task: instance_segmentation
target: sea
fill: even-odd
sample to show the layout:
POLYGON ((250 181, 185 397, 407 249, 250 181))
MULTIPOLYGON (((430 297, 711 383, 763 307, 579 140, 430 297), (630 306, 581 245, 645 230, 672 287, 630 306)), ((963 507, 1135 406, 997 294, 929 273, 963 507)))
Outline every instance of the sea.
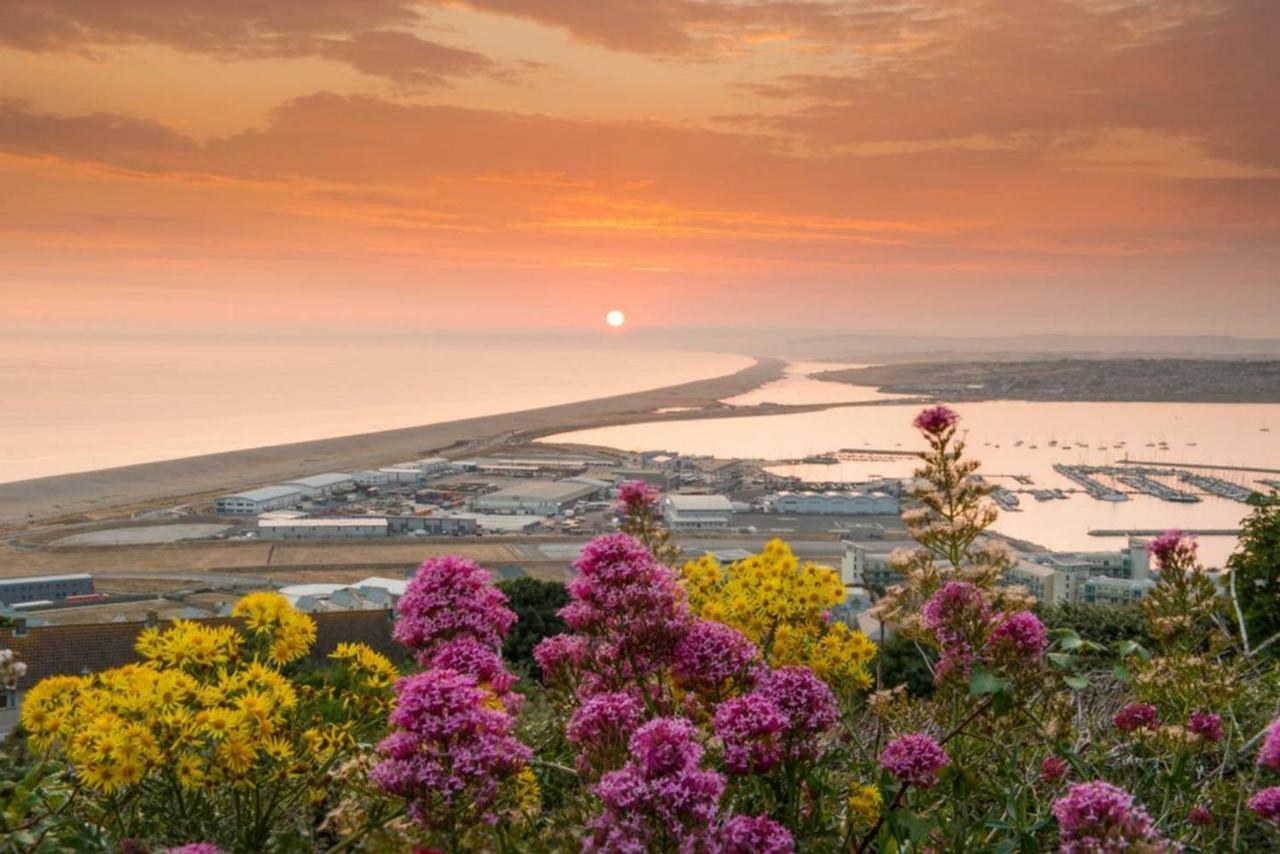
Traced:
POLYGON ((729 374, 754 363, 749 357, 723 353, 503 341, 499 338, 471 342, 431 335, 323 335, 280 338, 261 335, 22 334, 0 336, 0 407, 0 483, 210 453, 429 424, 628 393, 729 374))
MULTIPOLYGON (((1127 460, 1272 469, 1276 473, 1209 470, 1202 472, 1254 489, 1267 490, 1261 479, 1280 479, 1280 404, 1117 403, 995 401, 957 404, 969 453, 981 462, 980 475, 1011 489, 1071 489, 1073 484, 1053 469, 1055 463, 1110 466, 1127 460), (1031 479, 1030 486, 1017 482, 1018 475, 1031 479)), ((791 362, 787 377, 724 402, 732 405, 873 402, 877 405, 829 408, 805 413, 633 424, 569 432, 545 438, 547 442, 565 441, 632 450, 662 449, 687 454, 797 461, 817 455, 844 451, 836 464, 787 462, 770 470, 814 483, 856 482, 879 477, 906 477, 914 471, 916 459, 871 451, 919 451, 924 443, 910 424, 919 407, 870 388, 816 380, 810 374, 855 366, 851 364, 791 362)), ((1119 547, 1125 539, 1090 535, 1093 530, 1236 529, 1249 506, 1206 494, 1196 504, 1177 504, 1138 494, 1123 503, 1102 502, 1082 494, 1042 502, 1024 492, 1018 510, 1002 512, 995 529, 1003 534, 1055 550, 1099 550, 1119 547)), ((1237 545, 1235 536, 1200 536, 1201 557, 1211 566, 1220 566, 1237 545)), ((1170 478, 1172 486, 1199 492, 1170 478)))

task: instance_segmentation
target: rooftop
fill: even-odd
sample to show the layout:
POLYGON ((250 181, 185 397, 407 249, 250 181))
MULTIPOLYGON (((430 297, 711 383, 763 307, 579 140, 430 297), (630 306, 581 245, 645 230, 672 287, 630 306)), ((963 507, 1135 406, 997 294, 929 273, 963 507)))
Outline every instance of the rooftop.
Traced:
POLYGON ((386 527, 388 523, 385 517, 324 518, 286 519, 265 517, 259 519, 258 528, 292 527, 386 527))
POLYGON ((0 585, 49 582, 58 581, 87 580, 93 577, 87 573, 75 573, 71 574, 17 577, 0 579, 0 585))
POLYGON ((347 483, 353 480, 353 475, 345 473, 324 473, 315 475, 289 480, 286 485, 299 485, 314 488, 322 488, 339 484, 347 483))
POLYGON ((728 498, 722 495, 695 495, 669 494, 664 496, 663 501, 677 511, 709 511, 732 512, 732 503, 728 498))
POLYGON ((228 499, 240 499, 252 501, 264 501, 291 496, 301 496, 301 491, 294 486, 280 485, 272 485, 224 496, 221 498, 228 499))
POLYGON ((545 481, 531 480, 531 481, 506 487, 482 498, 499 497, 562 500, 568 500, 595 492, 599 487, 577 481, 545 481))

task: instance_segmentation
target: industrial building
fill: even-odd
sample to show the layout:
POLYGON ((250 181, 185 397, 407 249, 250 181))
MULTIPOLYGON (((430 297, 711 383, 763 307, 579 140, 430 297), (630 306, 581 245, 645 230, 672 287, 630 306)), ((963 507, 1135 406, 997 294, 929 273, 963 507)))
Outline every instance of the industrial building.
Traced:
POLYGON ((602 489, 595 484, 566 480, 562 481, 536 481, 510 486, 488 494, 476 497, 471 503, 471 509, 481 513, 551 516, 559 514, 581 501, 594 499, 601 495, 602 489))
POLYGON ((358 487, 376 487, 386 485, 389 479, 385 472, 376 470, 366 470, 353 473, 352 477, 358 487))
POLYGON ((331 538, 384 537, 388 535, 388 522, 386 518, 364 517, 350 518, 313 518, 293 519, 273 518, 259 519, 258 531, 260 538, 269 540, 331 538))
POLYGON ((0 580, 0 603, 12 606, 29 602, 60 601, 72 596, 80 596, 94 593, 92 576, 85 573, 22 577, 0 580))
POLYGON ((295 506, 303 500, 304 494, 298 487, 275 485, 260 488, 217 498, 214 503, 215 512, 222 515, 257 515, 267 511, 287 508, 295 506))
POLYGON ((449 460, 443 457, 435 456, 418 460, 412 464, 427 476, 431 476, 444 473, 450 470, 451 464, 449 460))
POLYGON ((388 485, 395 485, 416 484, 422 482, 425 478, 423 471, 414 465, 407 464, 382 468, 377 471, 386 476, 388 485))
POLYGON ((838 492, 806 493, 782 492, 765 498, 766 506, 779 513, 823 515, 898 515, 899 503, 897 497, 880 493, 858 492, 838 492))
POLYGON ((618 467, 610 470, 612 475, 621 481, 640 481, 660 488, 665 490, 672 485, 672 476, 668 470, 660 468, 652 468, 618 467))
POLYGON ((306 498, 322 498, 327 497, 335 493, 348 491, 354 488, 356 484, 353 475, 344 473, 324 473, 296 479, 285 483, 284 487, 294 487, 301 491, 306 498))
POLYGON ((458 536, 475 535, 480 531, 476 519, 453 516, 433 516, 387 516, 388 532, 393 535, 416 534, 431 536, 458 536))
POLYGON ((662 513, 668 527, 673 530, 719 529, 730 526, 733 509, 731 501, 723 495, 697 495, 667 494, 662 497, 661 502, 662 513))

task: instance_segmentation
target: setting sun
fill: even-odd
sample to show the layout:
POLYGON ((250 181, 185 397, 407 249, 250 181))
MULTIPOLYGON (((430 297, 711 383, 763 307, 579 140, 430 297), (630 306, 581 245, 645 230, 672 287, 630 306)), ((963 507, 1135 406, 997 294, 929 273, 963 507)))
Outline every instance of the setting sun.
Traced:
POLYGON ((606 312, 605 320, 608 325, 615 328, 623 326, 625 322, 625 315, 621 310, 616 309, 606 312))

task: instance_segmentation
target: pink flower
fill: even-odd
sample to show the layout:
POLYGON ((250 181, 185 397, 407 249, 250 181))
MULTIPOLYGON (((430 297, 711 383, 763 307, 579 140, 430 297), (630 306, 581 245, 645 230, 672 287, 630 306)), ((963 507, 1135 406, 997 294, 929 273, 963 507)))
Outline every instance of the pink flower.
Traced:
POLYGON ((830 729, 839 720, 839 708, 830 687, 805 666, 789 665, 766 672, 760 676, 755 692, 772 702, 787 720, 786 735, 793 755, 808 755, 814 752, 816 736, 830 729))
POLYGON ((1208 742, 1217 743, 1223 738, 1222 718, 1217 714, 1201 711, 1197 711, 1191 715, 1186 724, 1186 728, 1188 732, 1208 742))
POLYGON ((953 673, 968 674, 971 666, 975 644, 980 643, 990 619, 989 608, 981 590, 970 582, 948 581, 932 594, 923 607, 922 611, 924 626, 934 632, 943 657, 936 669, 936 678, 940 682, 953 673))
POLYGON ((476 677, 446 669, 436 669, 404 678, 397 683, 398 703, 388 719, 394 730, 377 747, 384 758, 370 773, 370 778, 387 792, 407 799, 413 819, 434 829, 458 810, 474 806, 486 820, 501 781, 521 770, 532 756, 531 750, 513 737, 514 721, 504 708, 491 704, 492 694, 478 686, 476 677))
POLYGON ((1190 824, 1198 826, 1207 826, 1212 824, 1214 819, 1212 813, 1207 809, 1201 806, 1195 806, 1188 813, 1187 819, 1190 824))
POLYGON ((1254 794, 1248 802, 1249 808, 1262 819, 1280 827, 1280 785, 1261 790, 1254 794))
POLYGON ((1275 770, 1280 770, 1280 717, 1270 724, 1259 752, 1258 761, 1259 765, 1275 770))
POLYGON ((735 774, 765 773, 782 760, 783 748, 780 734, 787 727, 788 719, 771 700, 758 692, 725 701, 717 707, 714 719, 714 730, 724 745, 724 764, 727 769, 735 774))
POLYGON ((924 409, 915 417, 913 424, 916 428, 927 434, 938 435, 953 427, 959 421, 959 415, 948 407, 941 405, 924 409))
POLYGON ((1099 780, 1070 787, 1065 795, 1054 802, 1052 810, 1060 826, 1060 854, 1101 854, 1105 852, 1117 852, 1141 845, 1141 851, 1164 852, 1175 850, 1152 828, 1150 818, 1144 809, 1133 805, 1133 797, 1121 788, 1099 780))
POLYGON ((927 789, 936 783, 939 771, 949 764, 950 760, 943 748, 929 735, 922 733, 911 733, 894 739, 888 743, 879 756, 880 765, 900 782, 927 789))
POLYGON ((619 692, 595 694, 587 699, 575 710, 566 727, 567 739, 578 749, 578 765, 583 770, 608 764, 610 760, 625 754, 629 740, 641 721, 643 708, 639 700, 628 694, 619 692))
POLYGON ((1031 611, 1019 611, 1002 619, 992 631, 987 640, 987 647, 990 653, 997 655, 1011 653, 1018 658, 1030 662, 1038 661, 1048 644, 1047 634, 1043 624, 1031 611))
POLYGON ((696 740, 697 731, 687 719, 677 717, 655 718, 642 726, 632 736, 629 743, 631 755, 646 778, 668 775, 683 769, 696 767, 702 755, 703 750, 696 740))
POLYGON ((492 648, 499 647, 517 616, 506 606, 507 597, 491 584, 489 574, 473 561, 455 556, 430 558, 421 565, 397 606, 398 618, 392 633, 395 640, 417 652, 419 663, 426 665, 437 646, 465 637, 492 648))
POLYGON ((1146 547, 1148 554, 1155 558, 1161 568, 1167 567, 1176 563, 1186 566, 1190 565, 1194 562, 1197 546, 1194 538, 1178 530, 1168 530, 1149 542, 1146 547))
POLYGON ((623 481, 618 487, 617 494, 619 509, 628 515, 634 515, 639 512, 646 511, 651 511, 656 508, 661 492, 657 487, 639 480, 623 481))
POLYGON ((516 676, 509 671, 500 655, 490 648, 469 637, 462 637, 437 647, 425 664, 431 668, 443 668, 473 676, 482 687, 487 687, 496 695, 501 697, 509 693, 517 680, 516 676))
POLYGON ((754 817, 741 815, 733 817, 722 824, 717 835, 718 849, 719 854, 791 854, 795 849, 794 839, 786 828, 762 814, 754 817))
POLYGON ((734 628, 709 620, 696 620, 690 627, 687 634, 675 646, 671 673, 682 687, 715 695, 730 683, 745 683, 760 659, 760 651, 747 637, 734 628))
POLYGON ((577 635, 562 633, 546 637, 535 646, 532 656, 542 671, 544 682, 548 684, 562 684, 568 682, 575 673, 583 667, 588 651, 587 638, 577 635))
POLYGON ((1113 718, 1113 722, 1117 729, 1126 733, 1141 729, 1154 730, 1158 723, 1158 715, 1156 707, 1150 704, 1130 704, 1121 709, 1113 718))
POLYGON ((1065 778, 1069 769, 1069 765, 1064 759, 1054 756, 1049 756, 1042 759, 1040 776, 1041 782, 1047 785, 1056 783, 1065 778))

